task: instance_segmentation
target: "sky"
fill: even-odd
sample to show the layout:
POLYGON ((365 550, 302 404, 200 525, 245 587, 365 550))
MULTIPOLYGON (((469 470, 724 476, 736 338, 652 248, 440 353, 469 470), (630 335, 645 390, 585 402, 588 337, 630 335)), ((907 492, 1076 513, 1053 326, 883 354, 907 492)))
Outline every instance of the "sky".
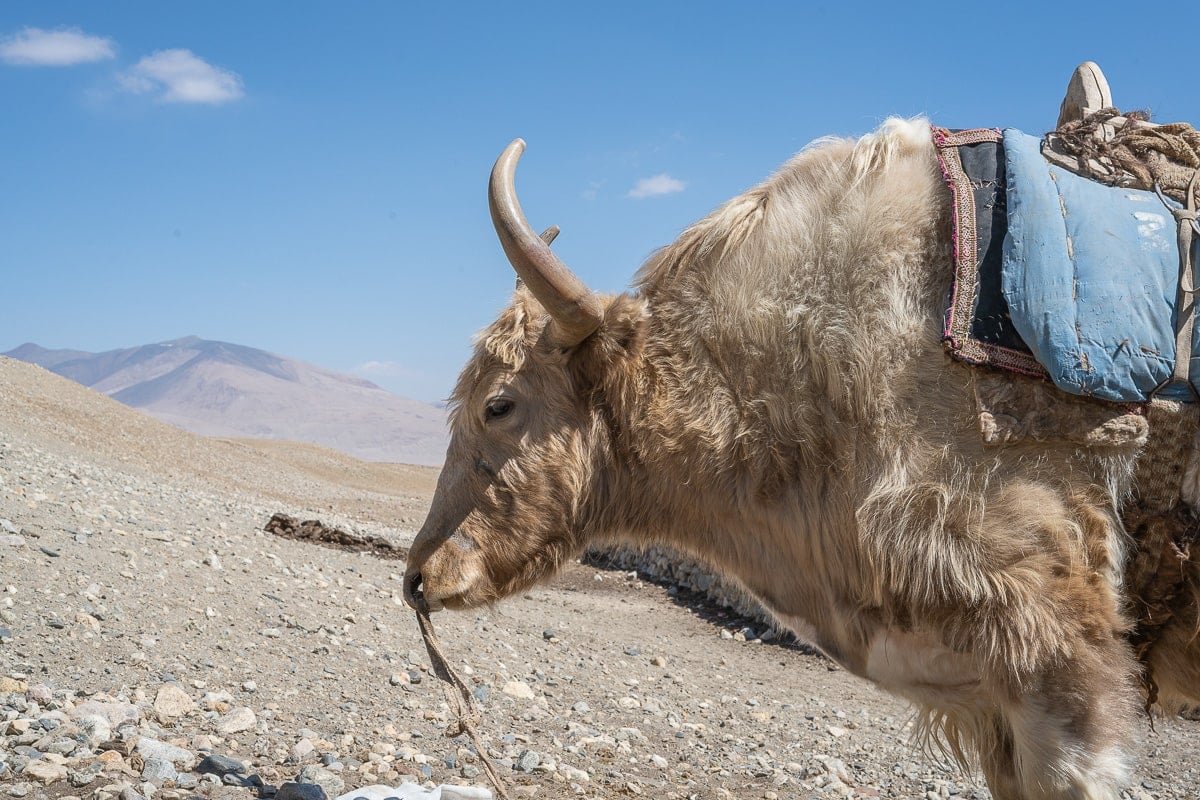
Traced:
POLYGON ((1118 108, 1150 108, 1156 120, 1200 122, 1200 89, 1175 54, 1121 33, 1138 26, 1127 3, 606 2, 602 3, 6 2, 0 12, 0 353, 24 343, 101 352, 193 335, 251 346, 367 378, 392 391, 429 402, 446 398, 478 332, 505 306, 515 282, 487 215, 486 184, 493 160, 515 136, 529 143, 516 175, 520 201, 534 227, 561 226, 554 250, 593 290, 622 292, 643 260, 717 205, 762 180, 805 144, 821 136, 866 134, 890 115, 924 115, 944 127, 1012 126, 1035 134, 1053 126, 1070 73, 1080 61, 1096 60, 1107 74, 1118 108))

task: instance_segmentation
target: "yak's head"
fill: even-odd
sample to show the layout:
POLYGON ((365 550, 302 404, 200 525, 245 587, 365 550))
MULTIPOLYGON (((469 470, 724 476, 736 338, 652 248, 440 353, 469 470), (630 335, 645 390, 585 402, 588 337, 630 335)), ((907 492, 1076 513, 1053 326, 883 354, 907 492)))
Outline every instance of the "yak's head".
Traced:
POLYGON ((429 514, 410 551, 404 594, 413 606, 465 608, 488 603, 529 586, 578 553, 604 481, 603 466, 611 457, 612 425, 611 393, 627 383, 643 341, 644 303, 633 296, 602 297, 589 290, 550 250, 556 227, 538 236, 526 221, 515 194, 514 173, 525 143, 517 139, 505 150, 493 169, 489 193, 491 213, 500 241, 521 282, 510 306, 482 333, 454 391, 451 419, 451 441, 429 514))

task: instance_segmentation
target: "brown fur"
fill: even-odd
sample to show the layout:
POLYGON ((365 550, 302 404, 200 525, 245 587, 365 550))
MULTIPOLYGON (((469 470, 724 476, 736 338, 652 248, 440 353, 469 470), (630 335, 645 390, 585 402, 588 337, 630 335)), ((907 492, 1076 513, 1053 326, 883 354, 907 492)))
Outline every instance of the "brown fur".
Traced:
MULTIPOLYGON (((852 670, 919 704, 926 740, 963 761, 980 764, 996 798, 1117 798, 1138 703, 1121 586, 1126 537, 1116 512, 1127 493, 1137 444, 1091 446, 1069 441, 1026 442, 999 449, 982 445, 970 369, 948 360, 937 339, 950 270, 948 203, 924 122, 893 120, 858 142, 829 140, 807 148, 768 180, 694 225, 644 265, 633 292, 605 299, 605 322, 594 335, 567 352, 555 347, 544 310, 524 289, 481 337, 454 393, 453 438, 430 516, 413 546, 409 571, 433 602, 464 608, 496 600, 545 577, 589 543, 606 539, 667 543, 712 562, 758 597, 777 617, 852 670), (508 417, 487 421, 487 403, 499 395, 516 403, 508 417)), ((1179 631, 1161 666, 1189 679, 1171 692, 1196 692, 1198 651, 1179 631)))

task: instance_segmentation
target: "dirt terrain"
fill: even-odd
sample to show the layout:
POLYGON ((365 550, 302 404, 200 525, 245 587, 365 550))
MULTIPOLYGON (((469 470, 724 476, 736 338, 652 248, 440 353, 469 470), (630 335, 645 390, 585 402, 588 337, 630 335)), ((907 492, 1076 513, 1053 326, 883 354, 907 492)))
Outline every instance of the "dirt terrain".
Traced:
MULTIPOLYGON (((36 367, 0 357, 0 798, 267 798, 287 782, 319 783, 330 797, 374 784, 487 785, 467 740, 445 738, 449 715, 410 610, 401 601, 402 562, 279 538, 261 530, 276 511, 406 545, 419 527, 437 479, 434 469, 362 463, 312 445, 201 438, 162 424, 36 367)), ((912 749, 909 708, 801 646, 774 639, 746 620, 680 589, 593 564, 572 564, 558 580, 486 611, 434 616, 443 644, 483 705, 482 735, 514 797, 792 798, 988 798, 981 781, 912 749)), ((1197 797, 1200 723, 1177 721, 1141 725, 1130 799, 1197 797)))

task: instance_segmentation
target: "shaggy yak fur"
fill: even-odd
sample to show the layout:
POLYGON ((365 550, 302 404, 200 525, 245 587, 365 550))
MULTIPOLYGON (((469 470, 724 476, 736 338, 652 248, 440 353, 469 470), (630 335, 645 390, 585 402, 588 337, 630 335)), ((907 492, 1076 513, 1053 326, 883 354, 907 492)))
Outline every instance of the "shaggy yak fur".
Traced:
MULTIPOLYGON (((453 394, 452 439, 429 516, 413 546, 407 579, 432 607, 469 608, 496 601, 547 577, 589 545, 603 541, 669 545, 706 560, 742 583, 787 628, 814 643, 843 666, 918 705, 923 743, 981 768, 996 800, 1117 797, 1126 775, 1130 732, 1139 726, 1138 666, 1127 640, 1130 620, 1121 581, 1129 542, 1118 512, 1128 495, 1137 447, 1029 441, 989 448, 981 440, 971 368, 949 359, 938 339, 951 275, 950 202, 924 120, 891 120, 859 140, 822 140, 803 150, 767 181, 730 201, 650 258, 630 293, 603 297, 603 323, 588 339, 564 349, 544 308, 524 287, 480 338, 453 394)), ((1160 702, 1168 708, 1200 702, 1200 647, 1195 613, 1176 617, 1157 648, 1160 702)))

